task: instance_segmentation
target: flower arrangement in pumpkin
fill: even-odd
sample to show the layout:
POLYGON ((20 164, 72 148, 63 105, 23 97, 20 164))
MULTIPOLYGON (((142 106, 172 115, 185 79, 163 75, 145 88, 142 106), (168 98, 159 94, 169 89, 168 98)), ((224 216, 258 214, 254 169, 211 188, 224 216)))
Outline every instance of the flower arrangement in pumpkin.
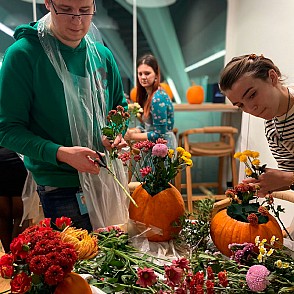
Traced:
MULTIPOLYGON (((66 230, 71 223, 71 219, 66 217, 56 218, 55 224, 58 229, 64 231, 55 231, 50 225, 50 219, 46 218, 36 225, 30 227, 13 240, 10 246, 11 253, 3 255, 0 259, 0 269, 1 277, 11 279, 11 293, 54 293, 58 288, 72 273, 71 273, 77 260, 89 258, 96 256, 98 252, 98 248, 97 241, 95 236, 91 237, 85 234, 79 238, 80 245, 77 240, 66 240, 67 231, 66 230), (88 255, 82 254, 88 246, 91 246, 91 254, 87 251, 88 255)), ((81 230, 72 229, 78 232, 81 230)))
MULTIPOLYGON (((234 243, 236 239, 242 242, 253 242, 254 238, 258 235, 265 239, 269 239, 272 235, 276 236, 280 243, 275 245, 279 247, 283 239, 282 231, 275 217, 279 220, 285 230, 286 230, 279 217, 279 213, 285 211, 279 205, 276 210, 273 204, 274 200, 271 194, 267 195, 261 203, 258 200, 258 191, 259 187, 255 185, 243 183, 240 183, 232 189, 228 189, 225 193, 228 198, 230 198, 231 203, 226 210, 221 211, 215 215, 211 222, 211 236, 217 248, 225 255, 230 256, 231 252, 227 244, 234 243), (275 218, 269 212, 271 210, 274 212, 275 218)), ((252 177, 257 179, 265 170, 266 165, 260 165, 259 154, 257 151, 246 150, 243 152, 238 152, 233 156, 245 164, 246 167, 245 172, 247 177, 252 177)))
POLYGON ((153 196, 170 187, 170 181, 175 178, 179 171, 183 169, 187 166, 192 166, 191 154, 181 147, 177 147, 176 150, 170 149, 166 146, 167 141, 163 139, 158 139, 155 143, 148 140, 138 142, 133 145, 131 151, 118 155, 122 162, 130 168, 138 182, 141 182, 145 190, 147 190, 149 194, 153 196))
POLYGON ((180 227, 173 226, 173 223, 177 221, 179 217, 183 215, 185 211, 184 202, 181 194, 170 182, 177 174, 180 170, 192 165, 191 154, 179 146, 176 150, 170 149, 166 146, 167 141, 159 138, 155 143, 147 140, 138 142, 133 145, 131 151, 119 155, 119 157, 132 171, 137 181, 141 183, 132 194, 133 199, 139 205, 136 207, 130 202, 129 211, 130 219, 140 224, 142 228, 148 232, 145 235, 149 241, 162 242, 172 239, 179 231, 180 227))

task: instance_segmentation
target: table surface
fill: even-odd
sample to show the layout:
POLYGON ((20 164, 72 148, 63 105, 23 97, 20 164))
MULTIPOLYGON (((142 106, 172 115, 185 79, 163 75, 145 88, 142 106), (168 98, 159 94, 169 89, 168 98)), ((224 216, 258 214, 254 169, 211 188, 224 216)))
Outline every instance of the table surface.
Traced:
MULTIPOLYGON (((4 279, 0 277, 0 293, 4 291, 6 291, 10 289, 10 279, 4 279)), ((4 255, 4 253, 2 252, 0 252, 0 257, 4 255)))
POLYGON ((181 104, 174 104, 174 110, 175 112, 180 111, 200 111, 219 112, 241 112, 241 110, 236 106, 231 105, 233 104, 213 103, 191 104, 187 103, 183 103, 181 104))

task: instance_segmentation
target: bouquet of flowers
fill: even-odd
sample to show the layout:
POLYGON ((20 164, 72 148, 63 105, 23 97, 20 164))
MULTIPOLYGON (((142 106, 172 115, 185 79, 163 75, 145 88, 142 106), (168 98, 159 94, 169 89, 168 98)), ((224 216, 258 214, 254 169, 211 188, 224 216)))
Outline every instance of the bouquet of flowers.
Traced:
MULTIPOLYGON (((127 130, 128 126, 128 121, 130 117, 130 115, 123 107, 119 105, 119 106, 116 107, 116 110, 111 110, 108 114, 107 119, 108 123, 107 126, 102 128, 102 133, 111 141, 109 142, 113 142, 118 135, 127 130)), ((114 159, 118 157, 118 151, 115 147, 110 152, 110 159, 114 159)))
POLYGON ((128 106, 128 112, 130 115, 130 120, 134 123, 136 118, 140 119, 143 112, 143 108, 139 105, 140 104, 136 102, 134 103, 129 103, 128 106))
POLYGON ((188 166, 192 166, 191 154, 181 147, 177 147, 176 150, 170 149, 166 146, 167 140, 159 139, 154 143, 147 140, 138 142, 133 145, 131 151, 119 155, 119 159, 121 159, 125 165, 129 167, 133 173, 137 181, 141 182, 144 188, 149 194, 153 196, 169 187, 169 182, 174 179, 178 172, 188 166))
MULTIPOLYGON (((32 226, 28 228, 16 238, 12 242, 10 246, 11 253, 3 255, 0 260, 0 269, 1 277, 11 279, 11 293, 46 293, 50 294, 54 292, 59 283, 63 281, 72 270, 82 251, 78 246, 78 242, 72 238, 67 242, 63 241, 68 232, 64 231, 57 231, 50 227, 50 219, 46 218, 37 225, 32 226)), ((71 223, 70 218, 64 217, 56 219, 56 227, 61 230, 66 230, 71 223)), ((79 241, 83 241, 83 248, 87 245, 85 242, 86 236, 80 236, 79 241)), ((90 240, 95 241, 97 250, 91 257, 96 256, 98 248, 96 238, 90 240)), ((81 233, 81 230, 73 229, 81 233)))

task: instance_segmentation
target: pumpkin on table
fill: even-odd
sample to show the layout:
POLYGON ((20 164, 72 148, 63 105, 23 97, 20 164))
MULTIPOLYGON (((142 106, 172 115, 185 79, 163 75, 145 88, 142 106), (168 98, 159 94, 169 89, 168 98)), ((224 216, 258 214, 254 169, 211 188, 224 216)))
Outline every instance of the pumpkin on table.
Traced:
POLYGON ((151 196, 140 184, 131 195, 139 207, 135 207, 133 203, 130 203, 129 212, 130 219, 144 224, 148 227, 154 227, 162 230, 162 234, 151 234, 147 237, 149 241, 158 242, 163 242, 171 240, 175 234, 179 233, 180 229, 179 227, 174 227, 172 223, 178 221, 179 217, 183 215, 185 211, 184 202, 181 194, 174 186, 170 184, 170 188, 164 190, 153 196, 151 196))
POLYGON ((217 213, 213 218, 211 222, 210 232, 213 242, 220 252, 227 256, 231 256, 232 252, 228 247, 229 244, 236 243, 241 244, 246 242, 255 244, 255 238, 260 235, 260 239, 267 239, 268 241, 274 236, 279 239, 279 243, 275 242, 275 246, 279 246, 283 240, 282 230, 281 230, 280 226, 276 220, 272 215, 268 214, 268 222, 260 224, 253 224, 240 221, 236 220, 228 215, 226 209, 217 213))
POLYGON ((203 103, 204 99, 204 91, 203 87, 194 83, 193 84, 193 85, 187 89, 186 96, 188 103, 193 104, 199 104, 203 103))

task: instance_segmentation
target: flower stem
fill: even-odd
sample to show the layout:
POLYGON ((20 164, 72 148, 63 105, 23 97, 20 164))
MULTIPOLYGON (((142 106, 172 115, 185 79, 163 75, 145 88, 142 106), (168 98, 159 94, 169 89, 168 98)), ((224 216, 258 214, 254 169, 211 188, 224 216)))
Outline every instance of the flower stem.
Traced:
POLYGON ((284 230, 290 239, 292 242, 293 240, 293 239, 284 225, 279 216, 279 215, 278 211, 277 213, 273 205, 271 203, 270 206, 271 209, 274 213, 277 219, 278 219, 284 230))
POLYGON ((126 189, 121 183, 113 172, 107 167, 106 168, 111 175, 112 173, 112 175, 114 179, 123 190, 124 192, 131 201, 136 207, 138 207, 137 203, 135 201, 126 189))

